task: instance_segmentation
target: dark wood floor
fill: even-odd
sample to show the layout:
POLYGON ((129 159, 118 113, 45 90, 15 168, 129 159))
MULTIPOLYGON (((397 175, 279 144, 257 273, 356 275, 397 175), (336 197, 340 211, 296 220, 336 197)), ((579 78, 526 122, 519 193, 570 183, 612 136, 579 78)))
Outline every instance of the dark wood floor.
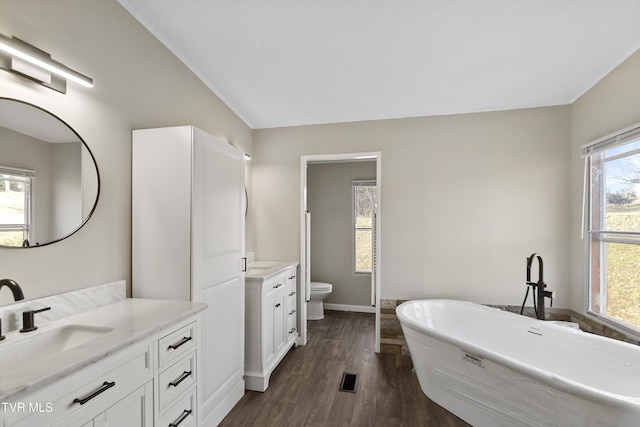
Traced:
POLYGON ((428 399, 421 391, 409 356, 378 354, 374 351, 375 319, 373 314, 325 311, 325 319, 309 322, 307 345, 292 349, 272 374, 269 387, 265 393, 248 391, 220 425, 228 427, 249 426, 442 426, 456 427, 469 425, 428 399), (359 374, 356 393, 340 392, 339 385, 344 372, 359 374))

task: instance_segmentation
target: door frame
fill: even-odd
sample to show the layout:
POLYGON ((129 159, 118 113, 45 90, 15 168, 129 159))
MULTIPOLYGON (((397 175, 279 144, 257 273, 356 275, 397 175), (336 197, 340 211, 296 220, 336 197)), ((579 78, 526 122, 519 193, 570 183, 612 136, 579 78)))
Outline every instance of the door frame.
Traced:
POLYGON ((307 210, 307 167, 309 163, 318 163, 323 162, 328 163, 362 161, 376 161, 376 179, 378 207, 377 211, 376 232, 377 260, 374 273, 375 283, 375 351, 380 352, 380 297, 382 285, 381 279, 382 265, 382 247, 381 243, 382 229, 382 179, 381 172, 382 152, 358 152, 356 153, 347 153, 302 155, 300 159, 300 264, 300 290, 299 295, 300 319, 298 345, 305 345, 307 341, 307 305, 309 289, 307 278, 306 216, 307 210))

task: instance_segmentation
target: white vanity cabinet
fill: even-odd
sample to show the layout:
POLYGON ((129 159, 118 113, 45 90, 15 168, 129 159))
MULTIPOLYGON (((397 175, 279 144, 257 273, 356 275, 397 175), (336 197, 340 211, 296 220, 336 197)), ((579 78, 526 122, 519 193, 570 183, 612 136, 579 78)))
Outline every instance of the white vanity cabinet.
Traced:
MULTIPOLYGON (((192 126, 133 130, 132 153, 132 292, 134 297, 206 302, 209 308, 203 314, 201 347, 197 369, 204 386, 198 393, 197 407, 200 425, 208 426, 218 424, 244 394, 244 274, 242 270, 244 253, 244 153, 221 138, 212 136, 192 126)), ((184 366, 175 372, 188 371, 184 366)))
POLYGON ((264 392, 268 386, 271 373, 293 345, 297 337, 297 284, 296 275, 297 263, 284 264, 284 269, 281 264, 276 267, 277 272, 264 276, 260 275, 254 276, 248 274, 246 280, 246 292, 245 377, 246 389, 264 392))
POLYGON ((194 396, 197 392, 196 371, 196 360, 198 349, 197 317, 193 316, 173 326, 92 363, 61 379, 16 399, 11 399, 4 406, 2 415, 4 426, 27 427, 45 426, 66 427, 149 427, 172 424, 183 426, 196 425, 197 415, 194 396))

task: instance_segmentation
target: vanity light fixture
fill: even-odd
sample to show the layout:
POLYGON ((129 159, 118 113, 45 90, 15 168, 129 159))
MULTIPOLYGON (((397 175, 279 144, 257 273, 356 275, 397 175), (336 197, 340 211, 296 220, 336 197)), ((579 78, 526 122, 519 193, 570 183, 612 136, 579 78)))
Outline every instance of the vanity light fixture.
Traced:
POLYGON ((66 93, 66 81, 70 80, 89 88, 93 87, 92 79, 67 67, 51 58, 51 55, 15 37, 9 38, 0 33, 0 68, 13 73, 23 76, 62 93, 66 93))

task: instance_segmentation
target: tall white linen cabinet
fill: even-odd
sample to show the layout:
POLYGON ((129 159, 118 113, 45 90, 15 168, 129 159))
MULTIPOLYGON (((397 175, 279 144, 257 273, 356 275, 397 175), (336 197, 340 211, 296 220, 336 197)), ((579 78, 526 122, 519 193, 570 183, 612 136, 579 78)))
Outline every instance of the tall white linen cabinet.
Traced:
POLYGON ((134 297, 180 300, 208 303, 208 308, 202 315, 196 367, 198 374, 196 418, 200 426, 207 427, 217 425, 244 394, 244 275, 242 271, 244 251, 244 182, 245 176, 244 153, 221 138, 212 136, 192 126, 133 130, 132 160, 132 292, 134 297))

